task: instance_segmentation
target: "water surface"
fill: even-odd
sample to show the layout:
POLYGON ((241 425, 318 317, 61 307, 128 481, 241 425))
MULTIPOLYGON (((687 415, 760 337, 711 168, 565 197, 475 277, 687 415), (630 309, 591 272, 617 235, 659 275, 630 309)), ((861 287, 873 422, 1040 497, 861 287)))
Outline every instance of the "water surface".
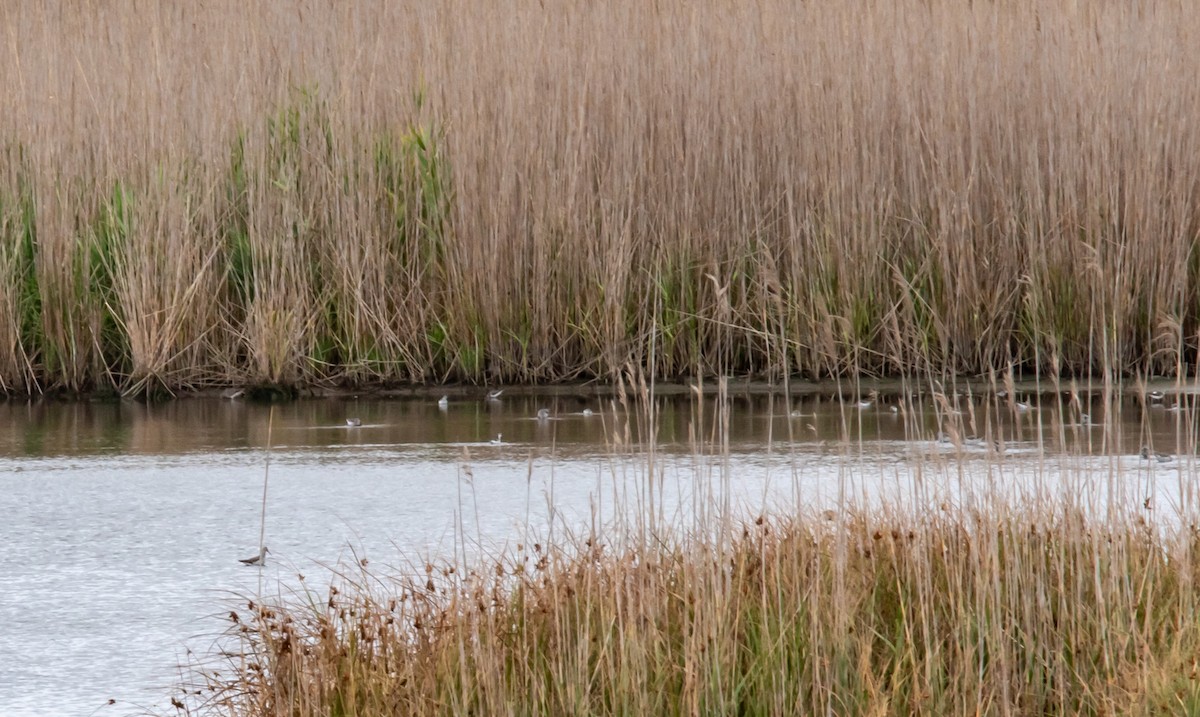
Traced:
POLYGON ((748 514, 791 506, 816 511, 886 495, 913 502, 942 501, 1004 484, 1020 492, 1095 490, 1097 511, 1114 500, 1145 501, 1164 512, 1190 509, 1194 480, 1194 426, 1187 396, 1172 395, 1160 402, 1133 396, 1106 404, 1099 396, 1028 392, 1016 398, 881 395, 877 400, 830 391, 796 397, 751 393, 701 400, 686 391, 657 401, 654 416, 607 398, 581 395, 505 395, 500 402, 469 394, 453 396, 444 408, 433 398, 301 401, 272 407, 235 400, 189 399, 163 403, 0 403, 0 622, 0 715, 121 714, 166 704, 177 664, 210 645, 233 596, 285 590, 300 574, 324 580, 325 567, 368 557, 379 569, 403 573, 428 556, 478 555, 530 536, 607 521, 617 505, 641 510, 651 503, 681 520, 716 499, 748 514), (257 552, 267 478, 265 540, 273 552, 265 570, 243 567, 237 560, 257 552), (1138 456, 1144 445, 1164 458, 1138 456), (652 458, 643 438, 656 435, 652 458), (551 414, 545 421, 533 418, 541 407, 551 414))

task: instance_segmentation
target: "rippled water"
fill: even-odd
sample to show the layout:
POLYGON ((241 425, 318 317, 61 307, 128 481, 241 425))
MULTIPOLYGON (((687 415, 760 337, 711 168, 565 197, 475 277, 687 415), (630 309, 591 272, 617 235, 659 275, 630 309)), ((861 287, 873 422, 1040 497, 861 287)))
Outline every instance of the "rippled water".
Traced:
POLYGON ((1165 508, 1189 505, 1194 487, 1194 425, 1184 397, 1173 396, 1160 403, 1132 397, 1104 406, 1096 396, 1075 402, 1058 393, 1026 396, 1035 405, 1025 412, 1004 401, 884 397, 862 408, 856 398, 817 393, 789 400, 772 394, 738 394, 722 405, 683 393, 658 403, 654 481, 647 480, 648 459, 638 437, 649 433, 647 416, 603 398, 567 395, 507 395, 497 403, 472 395, 453 396, 444 410, 432 399, 301 401, 272 408, 236 400, 190 399, 152 406, 133 402, 0 404, 0 698, 0 715, 119 714, 164 705, 187 648, 203 652, 223 625, 215 616, 236 596, 280 589, 299 574, 324 575, 324 567, 363 557, 401 572, 423 556, 474 555, 549 529, 548 506, 555 506, 555 526, 579 526, 611 516, 612 505, 638 506, 652 483, 658 504, 685 515, 698 496, 718 494, 752 512, 777 503, 814 510, 890 492, 920 502, 1007 482, 1018 495, 1028 486, 1101 487, 1097 501, 1152 499, 1165 508), (245 568, 237 560, 258 550, 264 479, 269 474, 265 540, 272 552, 266 569, 245 568), (1171 456, 1162 461, 1137 456, 1143 444, 1171 456), (941 476, 938 488, 913 479, 918 464, 924 481, 941 476), (534 420, 538 408, 548 408, 550 420, 534 420))

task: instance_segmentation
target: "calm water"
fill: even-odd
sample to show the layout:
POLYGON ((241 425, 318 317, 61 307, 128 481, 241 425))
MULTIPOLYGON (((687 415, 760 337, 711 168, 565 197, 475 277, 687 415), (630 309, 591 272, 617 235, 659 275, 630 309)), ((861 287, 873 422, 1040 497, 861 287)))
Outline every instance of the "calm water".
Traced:
POLYGON ((1158 507, 1191 510, 1194 486, 1194 424, 1185 396, 1169 395, 1162 403, 1129 398, 1104 406, 1099 399, 1027 392, 1030 410, 972 398, 900 400, 887 394, 868 406, 824 392, 791 399, 756 393, 698 402, 686 392, 659 401, 654 481, 647 480, 646 417, 605 399, 566 395, 515 395, 510 391, 498 403, 467 395, 454 396, 444 409, 431 399, 301 401, 271 408, 235 400, 190 399, 157 405, 133 403, 0 403, 0 715, 123 714, 164 705, 188 648, 203 653, 224 625, 217 616, 236 595, 286 590, 300 572, 322 580, 327 567, 363 556, 399 572, 424 556, 474 555, 537 534, 609 519, 614 505, 643 505, 651 482, 656 502, 680 517, 713 494, 749 513, 794 504, 817 512, 843 499, 870 500, 886 494, 920 503, 1004 485, 1020 497, 1036 490, 1095 491, 1097 511, 1109 500, 1153 500, 1158 507), (272 558, 264 570, 243 567, 237 559, 255 553, 259 540, 264 478, 269 475, 265 531, 272 558), (1138 457, 1143 444, 1172 457, 1162 461, 1138 457), (550 420, 532 419, 540 407, 550 410, 550 420))

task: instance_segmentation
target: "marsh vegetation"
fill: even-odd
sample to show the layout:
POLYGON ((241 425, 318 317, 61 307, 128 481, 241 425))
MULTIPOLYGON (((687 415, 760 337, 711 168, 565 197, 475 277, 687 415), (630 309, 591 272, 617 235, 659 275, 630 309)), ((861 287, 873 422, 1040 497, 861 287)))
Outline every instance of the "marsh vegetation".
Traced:
MULTIPOLYGON (((1168 375, 1186 387, 1200 351, 1200 9, 1189 3, 1046 2, 683 2, 516 0, 502 10, 482 1, 337 3, 216 0, 164 8, 130 2, 0 6, 5 37, 0 122, 0 394, 113 392, 138 397, 232 385, 292 396, 301 387, 631 381, 647 426, 655 425, 655 380, 747 376, 773 381, 837 378, 858 401, 863 376, 896 376, 952 417, 956 376, 982 376, 1016 421, 1013 377, 1028 376, 1065 396, 1059 379, 1094 377, 1110 402, 1148 375, 1168 375)), ((1076 494, 1044 480, 1040 423, 1030 491, 914 492, 915 500, 867 505, 843 499, 831 513, 738 514, 715 499, 684 521, 631 502, 628 520, 474 559, 431 559, 411 576, 343 569, 332 586, 234 609, 221 666, 201 665, 183 708, 223 715, 454 713, 1178 714, 1198 711, 1194 426, 1189 400, 1174 405, 1180 501, 1124 500, 1131 468, 1118 460, 1076 494)), ((962 452, 943 461, 911 460, 917 485, 962 485, 962 452)), ((1003 438, 970 423, 988 481, 1006 476, 1003 438)), ((640 449, 648 497, 661 476, 652 430, 640 449)), ((1065 402, 1055 435, 1080 431, 1082 406, 1065 402)), ((729 455, 719 432, 697 438, 697 455, 729 455)), ((1126 450, 1107 421, 1095 427, 1107 456, 1126 450)), ((1148 472, 1161 461, 1149 444, 1127 457, 1148 472)), ((957 450, 969 434, 946 435, 957 450)))
POLYGON ((724 3, 700 9, 681 3, 515 2, 502 13, 482 3, 244 3, 221 1, 149 12, 133 2, 0 9, 9 38, 0 86, 9 99, 0 130, 0 391, 105 389, 134 394, 236 384, 283 386, 459 381, 536 382, 612 377, 629 365, 661 377, 739 373, 822 377, 921 371, 978 374, 1010 365, 1050 373, 1187 373, 1195 360, 1200 278, 1196 243, 1200 202, 1200 62, 1195 51, 1200 12, 1188 4, 1045 3, 724 3))

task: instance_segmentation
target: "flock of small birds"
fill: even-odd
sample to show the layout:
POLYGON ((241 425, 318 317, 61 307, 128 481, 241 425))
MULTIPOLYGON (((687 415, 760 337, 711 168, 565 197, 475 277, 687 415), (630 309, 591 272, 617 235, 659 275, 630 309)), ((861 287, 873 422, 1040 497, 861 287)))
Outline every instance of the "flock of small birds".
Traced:
MULTIPOLYGON (((1182 402, 1169 406, 1165 405, 1166 394, 1158 389, 1143 394, 1150 407, 1175 412, 1182 410, 1182 402)), ((1176 460, 1174 455, 1153 451, 1150 446, 1142 446, 1139 455, 1142 460, 1160 463, 1168 463, 1176 460)), ((847 401, 855 408, 863 411, 876 407, 879 397, 877 391, 871 391, 867 396, 847 401)), ((262 566, 266 564, 267 547, 263 546, 259 554, 238 561, 249 566, 262 566)), ((1030 400, 1014 400, 1009 404, 1016 413, 1023 414, 1037 409, 1030 400)), ((538 408, 533 420, 543 423, 554 419, 549 408, 538 408)), ((504 389, 488 390, 485 399, 489 402, 500 402, 504 389)), ((1080 412, 1078 426, 1089 427, 1093 425, 1092 418, 1088 413, 1080 412)), ((438 410, 446 412, 450 403, 448 395, 442 395, 437 402, 438 410)), ((807 413, 793 409, 788 415, 793 418, 814 418, 816 413, 807 413)), ((351 428, 363 426, 361 418, 348 416, 345 424, 351 428)), ((488 444, 497 446, 504 445, 502 434, 498 433, 488 444)), ((594 415, 593 409, 585 408, 578 414, 588 418, 594 415)), ((243 391, 225 393, 225 398, 240 398, 243 391)), ((1008 399, 1007 390, 1000 390, 995 394, 998 399, 1008 399)), ((894 415, 902 410, 894 404, 887 408, 894 415)), ((944 434, 939 434, 939 441, 944 440, 944 434)), ((996 443, 997 450, 1002 450, 1001 444, 996 443)))
MULTIPOLYGON (((551 421, 554 417, 548 408, 539 408, 533 419, 540 422, 551 421)), ((498 403, 505 389, 493 389, 487 391, 485 400, 494 403, 498 403)), ((436 402, 438 409, 444 413, 448 410, 450 404, 449 395, 443 395, 436 402)), ((362 420, 358 417, 349 417, 345 419, 347 428, 362 427, 362 420)), ((578 415, 585 417, 595 416, 595 412, 590 408, 584 408, 578 415)), ((496 438, 489 442, 494 445, 498 445, 502 443, 499 433, 496 438)))
MULTIPOLYGON (((1153 390, 1143 393, 1145 404, 1148 408, 1178 413, 1186 408, 1185 402, 1181 401, 1168 405, 1166 402, 1167 394, 1160 390, 1153 390)), ((855 398, 844 401, 844 404, 862 411, 874 408, 878 403, 881 411, 883 405, 878 402, 879 397, 877 392, 872 390, 864 397, 855 398)), ((1160 463, 1170 463, 1177 458, 1172 454, 1154 451, 1150 446, 1142 446, 1139 456, 1142 460, 1160 463)), ((1025 414, 1039 409, 1032 401, 1015 397, 1008 403, 1012 411, 1018 414, 1025 414)), ((1088 428, 1096 426, 1091 415, 1079 410, 1078 422, 1065 425, 1088 428)), ((816 413, 796 409, 787 414, 792 418, 816 418, 816 413)), ((994 394, 997 399, 1009 399, 1008 391, 1001 389, 994 394)), ((888 405, 888 411, 894 415, 903 412, 896 404, 888 405)), ((939 433, 937 439, 941 444, 950 440, 946 433, 939 433)), ((960 415, 961 411, 954 409, 946 409, 950 415, 960 415)), ((1000 444, 995 441, 990 445, 999 451, 1004 450, 1000 444)), ((972 440, 979 443, 982 439, 968 439, 968 444, 972 440)))

